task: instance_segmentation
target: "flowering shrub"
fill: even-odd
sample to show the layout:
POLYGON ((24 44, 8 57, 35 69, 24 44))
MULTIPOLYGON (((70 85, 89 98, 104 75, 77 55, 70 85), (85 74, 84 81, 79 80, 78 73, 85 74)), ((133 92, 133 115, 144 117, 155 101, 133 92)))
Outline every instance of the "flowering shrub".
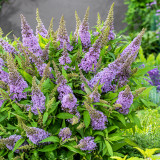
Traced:
MULTIPOLYGON (((141 72, 141 70, 136 73, 137 69, 132 64, 135 60, 137 56, 144 30, 142 30, 139 34, 124 50, 120 50, 121 47, 117 47, 118 40, 114 32, 113 21, 113 3, 105 23, 101 22, 100 16, 98 14, 98 21, 94 35, 89 28, 88 19, 89 11, 89 7, 81 23, 77 13, 75 14, 77 23, 75 33, 68 36, 65 26, 64 16, 62 16, 58 30, 54 33, 52 21, 47 32, 40 18, 37 9, 37 20, 36 37, 23 15, 21 15, 22 31, 22 42, 14 36, 15 39, 13 43, 6 37, 2 38, 2 30, 1 33, 0 43, 1 47, 0 54, 0 87, 0 105, 0 136, 1 134, 0 145, 1 149, 0 154, 1 158, 36 159, 97 159, 104 159, 117 154, 117 150, 128 143, 120 129, 133 128, 139 121, 135 114, 134 109, 138 96, 144 91, 143 84, 137 85, 135 80, 139 79, 143 80, 143 76, 147 71, 141 72)), ((142 94, 144 96, 148 95, 148 91, 142 94)))

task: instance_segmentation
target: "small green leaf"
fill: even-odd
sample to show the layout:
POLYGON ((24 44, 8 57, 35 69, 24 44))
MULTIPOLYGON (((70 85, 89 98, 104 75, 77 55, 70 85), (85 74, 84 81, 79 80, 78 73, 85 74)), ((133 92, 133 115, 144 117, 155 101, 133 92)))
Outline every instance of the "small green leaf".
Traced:
POLYGON ((68 76, 66 70, 65 71, 64 67, 62 67, 62 74, 66 80, 68 80, 68 76))
POLYGON ((32 76, 23 70, 21 69, 17 70, 19 71, 26 81, 30 83, 31 85, 32 83, 32 76))
POLYGON ((88 111, 84 111, 83 115, 84 119, 84 123, 86 128, 88 128, 89 124, 90 126, 90 122, 91 120, 90 115, 88 111))
POLYGON ((59 138, 55 136, 52 136, 48 137, 40 142, 38 143, 51 142, 59 142, 59 138))
POLYGON ((73 115, 69 113, 59 113, 57 116, 57 118, 62 119, 68 119, 73 118, 74 115, 73 115))
POLYGON ((86 154, 82 152, 82 151, 71 146, 66 145, 62 145, 67 148, 71 151, 77 153, 78 153, 83 156, 86 156, 86 154))
POLYGON ((47 145, 43 147, 43 148, 38 150, 38 151, 43 152, 50 152, 57 149, 57 144, 49 144, 51 145, 47 145))
POLYGON ((15 151, 24 143, 25 139, 22 138, 20 139, 16 142, 14 147, 13 152, 15 151))
POLYGON ((44 125, 47 120, 48 118, 48 112, 45 112, 43 116, 43 123, 44 125))
POLYGON ((113 150, 109 142, 105 140, 105 143, 107 147, 108 152, 110 156, 113 156, 113 150))

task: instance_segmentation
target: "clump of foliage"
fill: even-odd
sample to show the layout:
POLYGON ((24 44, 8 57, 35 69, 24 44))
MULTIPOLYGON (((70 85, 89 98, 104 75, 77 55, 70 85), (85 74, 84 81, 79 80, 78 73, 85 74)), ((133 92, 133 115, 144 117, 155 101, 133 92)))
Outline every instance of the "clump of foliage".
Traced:
POLYGON ((127 159, 127 155, 123 158, 115 156, 110 158, 113 158, 111 159, 122 160, 143 160, 150 159, 155 160, 159 159, 159 156, 153 156, 153 155, 155 152, 160 150, 160 148, 147 149, 143 150, 142 149, 138 147, 133 147, 136 149, 143 155, 144 159, 143 158, 133 157, 127 159))
POLYGON ((1 47, 0 54, 0 97, 0 124, 0 147, 1 149, 0 154, 1 158, 14 159, 69 159, 106 159, 113 155, 117 155, 120 148, 128 143, 128 139, 125 138, 121 129, 134 128, 136 124, 140 127, 140 122, 134 111, 138 96, 145 97, 149 96, 149 91, 143 87, 143 76, 147 71, 152 69, 152 67, 137 71, 136 64, 132 65, 137 56, 143 35, 145 30, 143 29, 135 39, 127 46, 116 47, 119 41, 114 33, 113 18, 114 3, 111 7, 106 21, 102 23, 99 14, 98 16, 97 31, 93 34, 89 27, 88 21, 89 11, 89 7, 87 10, 83 20, 80 20, 77 13, 75 14, 77 23, 75 32, 69 37, 66 30, 64 16, 61 17, 60 24, 57 32, 53 31, 53 18, 48 30, 44 27, 37 9, 37 20, 36 37, 23 15, 21 15, 22 32, 22 42, 14 36, 15 40, 12 42, 5 37, 2 38, 2 31, 0 31, 1 35, 0 42, 1 47), (140 80, 137 86, 137 80, 140 80))

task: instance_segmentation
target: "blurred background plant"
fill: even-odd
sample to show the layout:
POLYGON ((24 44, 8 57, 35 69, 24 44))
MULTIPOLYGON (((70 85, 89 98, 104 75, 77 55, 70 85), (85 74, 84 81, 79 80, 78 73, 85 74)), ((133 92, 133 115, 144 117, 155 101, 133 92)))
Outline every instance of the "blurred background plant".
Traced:
POLYGON ((128 9, 126 13, 126 18, 125 16, 124 22, 128 24, 126 28, 120 32, 122 33, 126 32, 130 34, 128 36, 123 37, 126 39, 130 41, 131 41, 137 32, 139 32, 142 28, 146 28, 147 30, 143 38, 142 45, 142 47, 144 51, 144 55, 147 56, 147 55, 152 53, 157 54, 160 52, 159 46, 160 44, 160 30, 159 26, 160 20, 160 2, 159 0, 155 1, 157 0, 124 0, 124 2, 127 6, 128 4, 128 9))
POLYGON ((6 2, 8 2, 8 0, 0 0, 0 10, 1 12, 2 5, 6 2))

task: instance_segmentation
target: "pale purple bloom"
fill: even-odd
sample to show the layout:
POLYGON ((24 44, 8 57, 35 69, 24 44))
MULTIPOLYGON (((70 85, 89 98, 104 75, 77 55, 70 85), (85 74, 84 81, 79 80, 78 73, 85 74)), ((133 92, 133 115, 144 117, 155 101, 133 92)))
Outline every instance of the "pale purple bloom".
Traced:
POLYGON ((43 140, 44 139, 45 139, 50 136, 50 135, 51 134, 46 131, 42 129, 34 127, 29 127, 29 130, 28 128, 26 132, 27 136, 31 142, 37 145, 41 143, 38 143, 43 140))
POLYGON ((158 69, 159 68, 155 68, 153 69, 148 72, 149 76, 151 79, 151 84, 155 86, 156 86, 160 85, 160 73, 158 69))
MULTIPOLYGON (((31 96, 32 100, 33 106, 31 106, 31 110, 35 115, 38 115, 38 110, 37 110, 38 108, 40 112, 43 113, 45 109, 45 101, 46 99, 44 95, 40 90, 41 89, 35 88, 37 89, 33 88, 32 91, 32 98, 31 96)), ((30 108, 26 109, 29 110, 30 108)))
POLYGON ((59 59, 59 61, 61 65, 70 64, 71 62, 71 58, 70 60, 69 53, 67 51, 65 44, 64 45, 62 55, 59 59))
POLYGON ((57 90, 59 93, 58 99, 61 100, 62 100, 64 96, 71 93, 72 95, 73 93, 73 92, 70 86, 69 86, 65 84, 60 84, 60 85, 57 89, 57 90))
POLYGON ((9 72, 9 77, 8 86, 9 84, 11 98, 12 100, 17 99, 19 101, 24 98, 25 100, 27 97, 27 92, 22 93, 24 92, 22 91, 26 88, 28 88, 28 86, 27 82, 23 79, 21 75, 19 75, 19 74, 17 71, 13 73, 9 72))
POLYGON ((83 49, 88 49, 91 45, 91 39, 90 41, 91 36, 89 32, 89 28, 88 17, 89 7, 86 12, 86 14, 80 26, 79 27, 79 32, 78 30, 79 34, 79 38, 80 37, 83 49))
POLYGON ((101 94, 97 91, 93 91, 90 95, 89 97, 94 101, 92 102, 99 102, 101 94))
POLYGON ((93 109, 89 111, 89 113, 91 118, 91 122, 93 130, 103 130, 107 127, 104 125, 108 122, 107 118, 103 113, 103 112, 93 109))
POLYGON ((75 107, 76 107, 77 99, 74 95, 75 94, 67 94, 65 95, 64 95, 61 102, 62 104, 61 108, 63 108, 61 109, 67 112, 72 113, 75 107))
POLYGON ((121 113, 125 115, 129 113, 129 109, 131 105, 133 102, 133 96, 131 91, 129 90, 131 89, 126 88, 125 90, 120 92, 118 96, 118 98, 116 102, 116 103, 121 105, 123 107, 119 107, 117 110, 121 113))
POLYGON ((33 31, 29 25, 28 24, 24 16, 22 14, 21 16, 21 26, 22 32, 21 30, 22 37, 22 41, 24 46, 27 47, 28 47, 29 51, 33 52, 33 54, 35 54, 38 58, 38 56, 42 56, 43 54, 43 53, 39 45, 37 37, 34 35, 33 31))
MULTIPOLYGON (((6 147, 10 150, 13 150, 16 142, 23 137, 20 136, 22 135, 11 135, 11 136, 5 139, 5 143, 6 147)), ((18 153, 20 151, 17 150, 14 152, 18 153)))
POLYGON ((57 43, 59 40, 60 44, 60 45, 58 49, 62 49, 64 45, 65 42, 66 44, 67 50, 72 51, 73 50, 73 46, 70 45, 70 43, 66 28, 64 18, 64 16, 62 16, 60 22, 59 29, 58 27, 57 39, 57 43))
POLYGON ((61 129, 58 135, 61 139, 62 137, 62 141, 66 141, 65 140, 70 138, 72 134, 71 130, 69 129, 71 128, 66 127, 62 129, 61 129))
POLYGON ((104 68, 104 69, 96 74, 89 82, 89 85, 92 89, 94 86, 95 85, 96 85, 99 80, 99 84, 103 84, 102 89, 101 87, 102 91, 103 92, 107 92, 111 90, 112 86, 111 82, 115 79, 116 73, 115 71, 108 68, 104 68))
POLYGON ((12 55, 17 54, 17 52, 14 47, 7 42, 1 38, 0 39, 0 44, 6 52, 8 52, 12 54, 12 55))
POLYGON ((90 151, 95 150, 97 146, 95 142, 94 141, 94 137, 93 137, 87 136, 89 137, 84 137, 84 139, 81 139, 78 145, 79 147, 80 145, 80 149, 84 151, 90 151))
POLYGON ((157 13, 160 12, 160 9, 156 11, 157 13))
POLYGON ((81 69, 87 72, 92 71, 96 71, 97 64, 97 60, 99 59, 100 50, 101 46, 101 36, 100 38, 96 40, 96 41, 93 45, 93 46, 89 48, 89 52, 86 53, 84 58, 82 59, 80 64, 79 65, 80 69, 81 69), (94 64, 94 68, 93 66, 94 64))
POLYGON ((1 80, 6 83, 8 83, 9 78, 9 74, 7 72, 3 71, 4 63, 3 59, 1 57, 0 59, 0 80, 1 80))

